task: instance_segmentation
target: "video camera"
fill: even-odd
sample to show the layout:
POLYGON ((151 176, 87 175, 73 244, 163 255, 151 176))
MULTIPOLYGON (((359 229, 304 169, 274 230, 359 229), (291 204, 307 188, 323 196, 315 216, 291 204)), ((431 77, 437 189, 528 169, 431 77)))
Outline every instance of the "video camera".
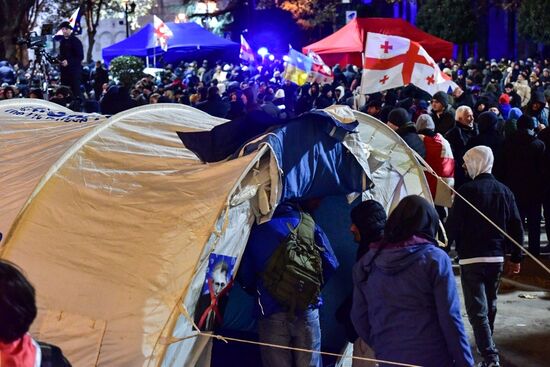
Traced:
POLYGON ((36 32, 32 32, 26 37, 19 37, 16 42, 17 44, 21 46, 26 45, 28 49, 29 48, 36 49, 41 49, 45 48, 46 44, 46 36, 39 36, 36 32))
POLYGON ((36 32, 32 32, 25 37, 20 37, 16 40, 16 44, 21 46, 26 45, 26 47, 34 50, 37 62, 40 63, 42 58, 46 59, 49 63, 54 64, 58 64, 59 62, 56 58, 50 55, 45 49, 46 48, 47 36, 39 36, 36 32))

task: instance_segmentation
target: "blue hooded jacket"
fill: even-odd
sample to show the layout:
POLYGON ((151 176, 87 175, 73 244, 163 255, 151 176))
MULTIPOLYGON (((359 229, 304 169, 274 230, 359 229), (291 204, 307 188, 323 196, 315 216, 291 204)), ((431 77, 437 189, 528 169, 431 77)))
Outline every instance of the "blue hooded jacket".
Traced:
MULTIPOLYGON (((266 290, 263 286, 260 274, 265 268, 271 256, 278 246, 288 235, 290 231, 288 227, 289 222, 294 228, 299 224, 300 213, 293 204, 283 203, 278 206, 272 218, 269 222, 254 226, 251 231, 245 252, 243 256, 237 277, 237 281, 250 293, 254 292, 257 299, 255 311, 255 316, 267 317, 274 313, 286 311, 266 290)), ((338 266, 338 262, 327 237, 320 227, 316 225, 315 232, 315 238, 317 245, 324 249, 321 253, 323 272, 323 277, 325 284, 338 266)), ((318 309, 322 304, 322 298, 314 307, 318 309)))
POLYGON ((352 309, 352 320, 360 337, 375 350, 377 359, 426 366, 442 367, 449 366, 472 366, 474 362, 472 357, 460 314, 460 303, 449 257, 440 249, 420 238, 416 238, 409 246, 382 250, 371 265, 368 265, 377 251, 371 251, 354 267, 354 303, 352 309))
MULTIPOLYGON (((432 206, 419 196, 410 196, 403 199, 390 216, 385 228, 384 241, 371 244, 371 249, 354 267, 353 274, 354 286, 353 303, 351 315, 354 326, 360 337, 374 349, 377 359, 430 367, 465 366, 471 367, 474 363, 464 328, 460 311, 460 303, 450 260, 446 253, 435 246, 433 240, 437 226, 437 215, 432 206)), ((390 366, 383 363, 379 366, 390 366)))

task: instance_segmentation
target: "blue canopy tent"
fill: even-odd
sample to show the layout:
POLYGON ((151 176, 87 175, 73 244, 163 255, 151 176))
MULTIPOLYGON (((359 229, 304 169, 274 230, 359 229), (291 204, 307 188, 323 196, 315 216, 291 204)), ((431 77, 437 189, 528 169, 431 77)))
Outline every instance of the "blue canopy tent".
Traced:
POLYGON ((126 39, 102 49, 103 58, 107 64, 116 57, 124 55, 129 56, 134 56, 151 59, 155 56, 158 63, 161 59, 163 63, 173 63, 181 61, 185 61, 200 60, 204 59, 213 60, 221 59, 229 61, 234 61, 238 60, 240 45, 229 40, 217 36, 195 23, 178 23, 168 22, 167 25, 173 32, 174 36, 168 40, 168 48, 166 52, 156 44, 153 24, 148 24, 130 37, 126 39))

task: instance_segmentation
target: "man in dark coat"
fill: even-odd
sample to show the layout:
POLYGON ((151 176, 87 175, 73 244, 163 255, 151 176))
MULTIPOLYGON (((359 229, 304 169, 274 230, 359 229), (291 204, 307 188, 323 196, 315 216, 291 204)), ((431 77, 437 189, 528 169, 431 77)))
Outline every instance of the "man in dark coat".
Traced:
POLYGON ((472 180, 457 189, 460 196, 455 199, 446 223, 449 242, 455 242, 459 258, 462 285, 467 314, 473 329, 477 348, 483 358, 482 367, 500 367, 498 351, 493 340, 494 322, 497 310, 497 293, 504 268, 505 254, 511 249, 511 261, 506 265, 509 272, 518 274, 520 270, 521 254, 519 247, 510 244, 507 238, 470 207, 462 198, 466 199, 521 245, 523 241, 523 231, 520 218, 513 194, 507 187, 495 179, 491 172, 494 159, 491 149, 484 146, 477 146, 467 151, 463 157, 465 167, 472 180))
POLYGON ((478 134, 477 126, 474 122, 473 113, 472 109, 467 106, 460 106, 456 112, 456 125, 452 129, 448 131, 445 137, 449 142, 455 159, 455 188, 458 188, 468 180, 462 168, 463 162, 462 157, 466 151, 466 147, 470 139, 478 134))
POLYGON ((60 42, 58 59, 60 60, 60 78, 61 84, 70 87, 72 93, 75 98, 81 98, 81 93, 80 89, 81 79, 82 61, 84 57, 82 44, 80 40, 72 34, 72 27, 69 22, 65 21, 58 25, 64 35, 60 42))
POLYGON ((541 209, 544 189, 549 184, 543 180, 545 144, 534 136, 535 122, 532 117, 523 114, 518 121, 518 129, 515 134, 505 140, 502 151, 496 162, 495 175, 514 192, 522 220, 527 220, 529 251, 538 256, 540 252, 540 239, 541 209))
POLYGON ((391 128, 406 142, 408 146, 419 154, 423 158, 425 159, 426 153, 424 144, 417 133, 415 125, 410 119, 409 113, 403 108, 396 108, 389 112, 387 125, 391 128))
POLYGON ((432 110, 430 114, 431 115, 436 127, 435 132, 444 135, 451 129, 455 126, 455 111, 449 103, 449 98, 447 94, 441 91, 439 91, 433 95, 431 103, 432 110))

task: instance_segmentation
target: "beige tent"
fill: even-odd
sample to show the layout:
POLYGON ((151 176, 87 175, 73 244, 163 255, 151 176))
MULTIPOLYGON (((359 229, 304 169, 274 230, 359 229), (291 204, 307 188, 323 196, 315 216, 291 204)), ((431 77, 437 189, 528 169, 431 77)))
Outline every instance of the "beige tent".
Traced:
MULTIPOLYGON (((108 119, 93 115, 81 115, 81 121, 47 119, 43 116, 67 116, 70 112, 47 102, 21 100, 14 102, 0 102, 0 198, 1 206, 0 229, 5 235, 0 256, 21 265, 36 288, 39 315, 31 331, 36 338, 59 345, 75 366, 185 366, 208 365, 210 338, 195 336, 191 321, 206 274, 209 255, 213 252, 237 258, 237 268, 253 222, 268 220, 280 197, 282 173, 269 145, 263 145, 254 153, 218 163, 204 164, 182 144, 175 132, 207 130, 224 121, 191 108, 176 104, 144 106, 120 113, 108 119)), ((418 194, 430 199, 423 173, 410 150, 392 130, 367 115, 336 107, 329 111, 343 121, 360 120, 359 134, 349 134, 343 143, 362 165, 376 187, 362 195, 374 197, 391 210, 403 195, 418 194)))

